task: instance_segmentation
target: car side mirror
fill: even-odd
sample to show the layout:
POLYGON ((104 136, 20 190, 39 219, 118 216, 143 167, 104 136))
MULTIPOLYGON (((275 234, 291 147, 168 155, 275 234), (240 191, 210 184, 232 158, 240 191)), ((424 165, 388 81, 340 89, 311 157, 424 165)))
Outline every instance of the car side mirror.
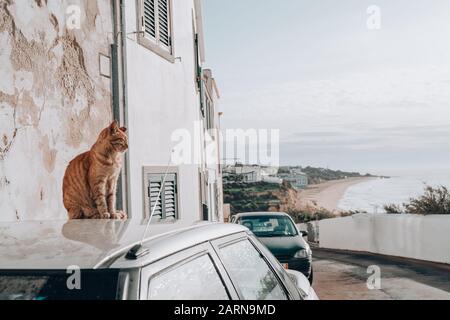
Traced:
POLYGON ((300 232, 302 236, 302 237, 306 237, 310 234, 306 231, 300 231, 300 232))
POLYGON ((297 271, 291 270, 286 270, 290 278, 296 286, 303 300, 319 300, 315 291, 311 286, 308 279, 301 273, 297 271))

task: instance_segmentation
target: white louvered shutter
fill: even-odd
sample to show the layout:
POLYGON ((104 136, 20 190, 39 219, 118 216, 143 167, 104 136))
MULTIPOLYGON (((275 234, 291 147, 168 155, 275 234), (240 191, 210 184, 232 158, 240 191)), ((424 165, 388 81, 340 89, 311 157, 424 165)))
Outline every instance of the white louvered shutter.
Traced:
POLYGON ((146 36, 148 36, 154 39, 156 39, 156 14, 155 1, 159 1, 157 0, 144 0, 143 17, 143 23, 145 28, 145 32, 146 36))
POLYGON ((153 207, 154 208, 156 203, 156 207, 153 218, 154 220, 152 221, 157 221, 162 219, 163 217, 163 211, 162 198, 158 199, 158 195, 161 187, 162 181, 161 176, 157 175, 153 175, 150 177, 149 186, 150 210, 149 208, 150 216, 153 211, 153 207))
POLYGON ((166 180, 164 198, 164 209, 165 219, 177 219, 177 190, 176 179, 175 175, 173 175, 166 180))
POLYGON ((151 174, 149 178, 149 189, 150 207, 149 211, 150 215, 156 203, 155 214, 154 212, 153 221, 158 221, 164 219, 178 219, 177 196, 177 178, 176 174, 169 174, 166 178, 165 185, 161 193, 160 199, 158 199, 158 195, 161 188, 162 182, 163 184, 164 175, 158 174, 151 174))
POLYGON ((158 12, 159 34, 159 42, 165 46, 169 48, 171 46, 170 31, 170 15, 169 0, 158 0, 158 12))

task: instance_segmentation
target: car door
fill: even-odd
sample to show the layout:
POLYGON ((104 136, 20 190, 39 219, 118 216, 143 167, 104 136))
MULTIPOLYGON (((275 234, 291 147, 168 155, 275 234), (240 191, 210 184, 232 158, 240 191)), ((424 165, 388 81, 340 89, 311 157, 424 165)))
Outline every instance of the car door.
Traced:
POLYGON ((271 252, 257 237, 252 234, 249 234, 249 239, 259 250, 273 267, 273 268, 278 275, 285 286, 291 295, 292 299, 297 300, 303 300, 306 294, 297 286, 295 282, 293 282, 291 277, 287 271, 284 268, 279 261, 271 252))
POLYGON ((246 232, 212 241, 212 245, 224 267, 236 290, 241 300, 279 300, 298 299, 296 295, 291 293, 283 282, 281 277, 263 252, 250 238, 246 232))
POLYGON ((233 300, 240 299, 225 271, 221 263, 218 259, 210 243, 205 243, 189 249, 188 249, 170 256, 143 268, 141 276, 141 285, 140 294, 141 300, 233 300))

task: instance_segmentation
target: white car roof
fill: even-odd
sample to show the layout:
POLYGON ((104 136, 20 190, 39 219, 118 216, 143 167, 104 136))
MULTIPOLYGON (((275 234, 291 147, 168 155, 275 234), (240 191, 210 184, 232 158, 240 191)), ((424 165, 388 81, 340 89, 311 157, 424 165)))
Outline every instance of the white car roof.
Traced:
MULTIPOLYGON (((97 269, 111 267, 115 260, 123 255, 141 240, 145 227, 144 223, 133 221, 94 220, 75 220, 71 221, 38 221, 7 223, 0 223, 0 270, 65 270, 71 266, 77 266, 82 269, 97 269)), ((195 245, 231 234, 242 232, 249 232, 246 228, 235 224, 201 223, 188 227, 179 222, 178 223, 152 224, 145 239, 144 246, 152 249, 148 255, 138 260, 120 263, 120 268, 130 268, 147 264, 166 256, 195 245)))

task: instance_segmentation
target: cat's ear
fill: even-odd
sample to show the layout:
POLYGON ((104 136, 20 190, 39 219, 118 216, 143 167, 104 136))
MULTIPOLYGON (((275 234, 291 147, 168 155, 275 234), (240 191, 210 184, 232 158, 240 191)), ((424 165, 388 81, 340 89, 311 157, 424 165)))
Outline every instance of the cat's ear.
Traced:
POLYGON ((125 127, 121 127, 120 130, 125 133, 127 132, 127 128, 125 127))
POLYGON ((114 120, 112 124, 111 124, 109 128, 112 135, 113 134, 114 134, 118 132, 119 128, 119 126, 117 120, 114 120))

